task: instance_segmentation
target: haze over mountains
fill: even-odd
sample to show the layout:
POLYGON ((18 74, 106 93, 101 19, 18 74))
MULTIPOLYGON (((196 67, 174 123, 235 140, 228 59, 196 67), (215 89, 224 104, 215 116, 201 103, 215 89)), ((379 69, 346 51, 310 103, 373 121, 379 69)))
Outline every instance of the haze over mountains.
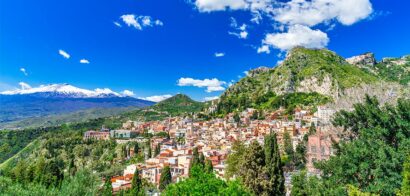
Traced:
POLYGON ((97 89, 93 91, 91 90, 83 89, 67 84, 51 84, 33 88, 24 88, 15 90, 7 91, 0 93, 0 119, 0 123, 15 121, 35 117, 42 117, 50 115, 56 115, 65 114, 82 110, 92 109, 101 108, 99 109, 107 108, 111 109, 116 108, 122 108, 119 110, 124 111, 124 108, 139 108, 152 105, 155 103, 153 102, 126 96, 108 89, 97 89))

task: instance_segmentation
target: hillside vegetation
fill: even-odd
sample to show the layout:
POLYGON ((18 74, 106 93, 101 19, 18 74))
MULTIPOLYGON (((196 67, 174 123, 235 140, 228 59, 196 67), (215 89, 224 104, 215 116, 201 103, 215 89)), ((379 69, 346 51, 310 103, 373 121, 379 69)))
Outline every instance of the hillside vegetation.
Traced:
POLYGON ((274 68, 261 67, 250 71, 248 75, 232 86, 222 94, 217 109, 217 114, 225 114, 237 110, 242 110, 248 107, 267 109, 275 109, 279 106, 314 106, 319 104, 334 103, 336 108, 351 107, 355 101, 363 100, 365 91, 371 89, 379 89, 374 91, 368 92, 373 96, 386 96, 388 90, 394 91, 396 98, 408 94, 405 87, 395 82, 378 75, 377 73, 366 70, 359 66, 348 63, 344 58, 329 50, 325 49, 307 49, 302 47, 298 47, 290 50, 283 63, 274 68), (287 104, 277 101, 284 98, 300 97, 290 100, 287 104), (381 89, 379 86, 385 86, 381 89))

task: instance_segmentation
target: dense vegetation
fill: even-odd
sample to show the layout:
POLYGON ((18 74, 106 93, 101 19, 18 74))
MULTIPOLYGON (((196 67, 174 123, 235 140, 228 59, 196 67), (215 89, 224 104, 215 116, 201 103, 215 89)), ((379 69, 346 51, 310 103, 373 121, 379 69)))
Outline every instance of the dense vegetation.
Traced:
POLYGON ((252 101, 243 96, 237 97, 232 97, 226 98, 221 100, 217 107, 217 114, 224 114, 236 111, 241 111, 247 108, 254 108, 264 110, 275 110, 281 107, 286 108, 286 113, 291 113, 294 109, 298 107, 305 108, 313 108, 316 106, 325 104, 331 102, 333 98, 326 96, 322 95, 316 92, 307 93, 301 92, 293 93, 289 93, 283 94, 278 96, 271 92, 267 92, 269 93, 257 98, 252 104, 252 101))
POLYGON ((383 78, 386 79, 399 82, 401 84, 405 85, 409 84, 410 80, 410 55, 406 56, 399 59, 397 58, 393 58, 385 59, 381 62, 376 64, 373 69, 377 71, 378 75, 383 78))
POLYGON ((257 141, 253 141, 248 147, 240 143, 235 143, 233 150, 234 152, 229 156, 227 161, 228 165, 226 171, 226 178, 236 177, 252 194, 259 195, 285 195, 285 188, 284 184, 285 180, 283 170, 283 165, 279 150, 278 144, 276 140, 276 134, 266 135, 263 148, 257 141))
POLYGON ((163 193, 165 195, 252 195, 246 188, 244 188, 240 182, 236 180, 232 181, 225 181, 217 178, 213 172, 212 165, 209 160, 207 161, 204 159, 203 154, 199 155, 198 153, 198 149, 194 147, 193 156, 193 162, 190 171, 189 178, 177 183, 173 184, 160 184, 160 187, 167 187, 163 193))
POLYGON ((152 109, 160 111, 166 111, 169 115, 174 116, 179 115, 185 113, 190 114, 188 113, 198 112, 202 110, 204 106, 204 103, 198 102, 193 100, 189 97, 183 94, 178 94, 174 96, 158 103, 151 107, 152 109))
MULTIPOLYGON (((325 195, 335 195, 346 194, 348 185, 358 188, 359 191, 382 195, 393 195, 399 190, 402 185, 403 178, 402 174, 403 170, 403 165, 410 153, 410 100, 399 100, 396 106, 380 106, 376 98, 367 97, 365 103, 361 104, 356 104, 352 112, 342 111, 337 114, 334 120, 334 124, 345 128, 346 137, 336 147, 338 153, 327 161, 320 162, 315 166, 322 171, 321 178, 313 177, 307 177, 303 172, 299 175, 294 176, 294 188, 295 192, 303 190, 314 190, 314 192, 321 192, 325 195)), ((404 172, 405 177, 406 179, 406 172, 404 172)))

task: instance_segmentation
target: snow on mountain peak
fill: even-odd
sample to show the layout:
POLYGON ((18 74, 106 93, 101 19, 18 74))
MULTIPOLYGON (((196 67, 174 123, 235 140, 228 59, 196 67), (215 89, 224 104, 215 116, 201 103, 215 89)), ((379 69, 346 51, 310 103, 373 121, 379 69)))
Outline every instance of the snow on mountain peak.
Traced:
POLYGON ((116 92, 115 92, 108 88, 98 88, 94 90, 81 89, 81 88, 76 87, 69 84, 64 83, 62 84, 55 84, 41 85, 37 87, 30 87, 29 85, 25 85, 21 87, 21 89, 12 90, 1 92, 0 94, 7 95, 18 95, 38 93, 56 93, 66 95, 71 97, 80 98, 104 97, 109 96, 115 96, 122 97, 122 95, 116 92))

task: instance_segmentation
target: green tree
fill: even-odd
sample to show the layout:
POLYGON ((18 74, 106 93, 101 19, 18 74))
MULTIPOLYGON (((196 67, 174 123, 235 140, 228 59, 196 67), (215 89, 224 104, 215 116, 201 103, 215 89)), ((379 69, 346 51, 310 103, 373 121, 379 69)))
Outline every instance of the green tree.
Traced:
POLYGON ((131 192, 133 195, 137 195, 142 192, 142 181, 139 175, 139 173, 138 169, 136 169, 133 176, 131 184, 132 188, 131 186, 131 192))
POLYGON ((196 147, 193 148, 192 157, 192 162, 191 167, 193 167, 195 165, 201 165, 200 154, 199 156, 198 148, 196 147))
POLYGON ((268 195, 285 195, 285 185, 284 187, 285 180, 282 165, 280 154, 276 137, 276 134, 272 134, 265 136, 265 158, 266 168, 270 185, 268 189, 267 188, 268 195))
POLYGON ((160 147, 161 149, 160 144, 159 142, 155 148, 154 153, 155 151, 154 156, 155 157, 160 154, 160 147))
POLYGON ((292 140, 288 131, 287 130, 284 134, 284 152, 285 152, 287 156, 289 161, 286 164, 286 165, 288 169, 292 169, 294 165, 295 159, 295 153, 293 147, 292 140))
POLYGON ((296 168, 299 169, 303 169, 305 167, 306 161, 306 142, 302 141, 297 144, 294 156, 294 163, 296 168))
POLYGON ((344 127, 345 131, 345 135, 348 135, 349 141, 342 141, 339 143, 338 153, 327 161, 320 162, 316 165, 323 173, 322 178, 326 183, 329 182, 332 188, 345 187, 349 185, 360 188, 360 191, 383 195, 393 195, 400 187, 402 179, 401 173, 404 161, 410 150, 410 100, 398 100, 397 105, 393 106, 388 105, 381 107, 375 97, 366 96, 365 103, 355 104, 353 111, 342 111, 336 114, 333 121, 336 126, 344 127))
POLYGON ((171 196, 178 195, 223 195, 250 196, 251 194, 237 181, 230 181, 226 182, 222 180, 217 178, 213 173, 209 173, 205 172, 203 168, 199 165, 196 165, 191 168, 192 174, 188 179, 179 182, 174 184, 170 184, 165 190, 162 194, 167 196, 168 195, 173 195, 171 196))
POLYGON ((240 117, 238 113, 236 112, 235 111, 233 118, 236 123, 240 123, 240 117))
POLYGON ((257 195, 262 195, 265 191, 268 186, 269 188, 269 183, 266 175, 265 166, 265 154, 263 149, 261 145, 257 141, 253 141, 250 145, 246 150, 240 162, 239 171, 238 171, 240 179, 241 179, 245 187, 253 193, 257 195))
POLYGON ((172 176, 171 174, 170 167, 168 166, 166 166, 162 169, 161 174, 159 185, 159 188, 161 191, 165 189, 170 183, 171 185, 172 180, 172 176))
POLYGON ((80 195, 97 195, 99 186, 101 182, 99 178, 89 170, 79 170, 79 171, 75 173, 75 175, 65 179, 63 182, 58 194, 61 195, 67 195, 71 196, 80 195))
POLYGON ((103 187, 102 190, 101 195, 104 196, 112 196, 112 192, 113 186, 112 188, 111 178, 110 176, 106 176, 105 178, 105 182, 103 187))
POLYGON ((139 151, 139 146, 138 142, 135 142, 134 145, 134 155, 138 155, 139 151))
POLYGON ((403 170, 403 178, 400 192, 397 194, 401 196, 410 195, 410 156, 408 156, 406 162, 404 163, 403 170))
POLYGON ((208 159, 205 161, 205 164, 204 171, 209 173, 213 173, 213 168, 212 161, 208 159))
POLYGON ((235 141, 232 146, 232 151, 228 156, 227 160, 226 161, 227 165, 225 173, 225 178, 229 179, 230 178, 236 176, 234 175, 238 175, 240 168, 240 162, 243 158, 246 149, 245 145, 241 142, 239 141, 235 141))
POLYGON ((148 147, 147 152, 148 150, 147 154, 148 152, 147 156, 148 158, 152 158, 152 152, 151 143, 149 140, 147 144, 148 147))

